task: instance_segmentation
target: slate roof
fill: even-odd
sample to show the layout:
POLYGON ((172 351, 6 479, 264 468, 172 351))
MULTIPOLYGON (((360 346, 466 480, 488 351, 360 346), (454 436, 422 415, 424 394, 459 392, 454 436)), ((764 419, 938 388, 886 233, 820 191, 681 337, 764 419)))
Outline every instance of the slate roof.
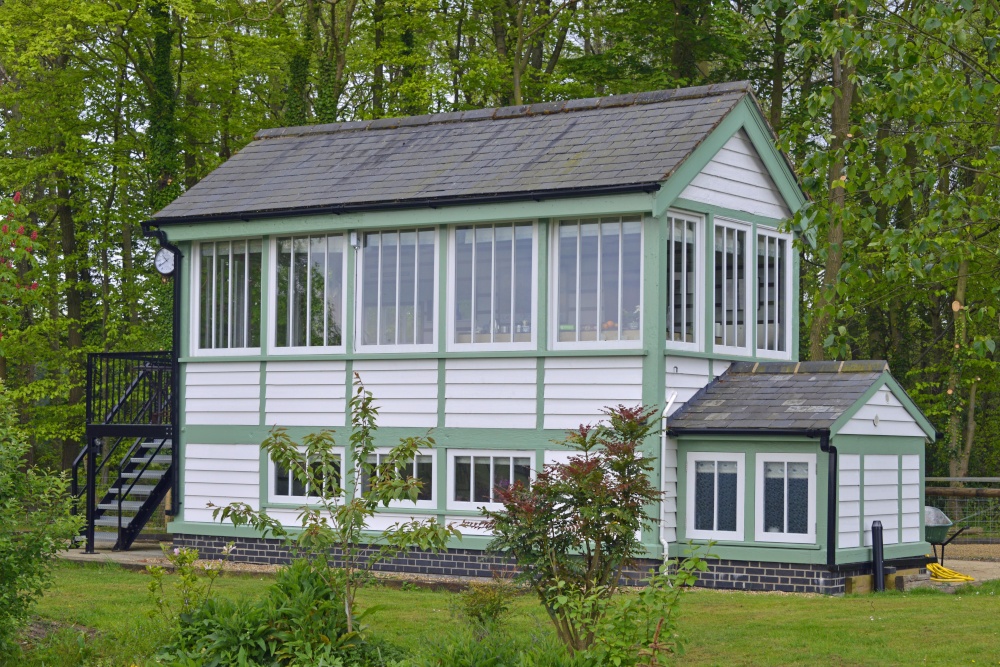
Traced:
POLYGON ((250 144, 153 217, 157 224, 240 218, 442 204, 647 190, 656 189, 751 90, 746 81, 714 85, 599 98, 400 118, 262 130, 250 144))
POLYGON ((712 429, 769 430, 828 430, 838 418, 855 404, 862 396, 888 369, 886 361, 826 362, 771 362, 765 363, 743 362, 732 364, 727 371, 703 388, 667 419, 667 429, 677 432, 712 429))

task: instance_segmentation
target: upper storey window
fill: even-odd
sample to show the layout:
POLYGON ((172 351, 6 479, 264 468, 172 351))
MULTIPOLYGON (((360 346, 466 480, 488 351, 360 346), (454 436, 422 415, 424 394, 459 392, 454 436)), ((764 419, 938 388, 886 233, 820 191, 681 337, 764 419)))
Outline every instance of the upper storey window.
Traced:
POLYGON ((364 232, 361 254, 359 323, 360 347, 375 347, 431 346, 435 341, 435 302, 437 267, 436 256, 436 230, 427 228, 398 231, 364 232))
POLYGON ((345 262, 345 240, 342 234, 325 236, 277 238, 277 278, 275 306, 275 345, 280 348, 338 346, 342 345, 343 293, 345 262))
POLYGON ((742 225, 717 219, 715 226, 714 261, 714 343, 716 347, 728 348, 741 354, 749 354, 750 332, 748 325, 749 299, 748 279, 750 275, 748 245, 750 238, 749 229, 742 225))
POLYGON ((699 300, 704 291, 700 288, 701 276, 699 244, 700 219, 672 212, 668 215, 667 289, 666 338, 669 346, 698 348, 700 339, 699 313, 703 312, 699 300))
POLYGON ((758 230, 757 239, 757 349, 760 354, 785 356, 789 350, 788 345, 790 314, 790 277, 789 238, 774 233, 758 230))
POLYGON ((534 322, 534 233, 532 223, 500 223, 481 225, 457 226, 454 231, 454 275, 453 327, 455 344, 496 344, 529 343, 533 340, 534 322))
POLYGON ((198 254, 198 280, 197 340, 199 349, 259 348, 260 344, 261 274, 262 241, 258 239, 200 243, 198 254))
POLYGON ((559 221, 557 232, 555 255, 556 292, 555 297, 556 329, 554 337, 556 343, 631 342, 637 344, 641 337, 642 217, 630 216, 559 221))

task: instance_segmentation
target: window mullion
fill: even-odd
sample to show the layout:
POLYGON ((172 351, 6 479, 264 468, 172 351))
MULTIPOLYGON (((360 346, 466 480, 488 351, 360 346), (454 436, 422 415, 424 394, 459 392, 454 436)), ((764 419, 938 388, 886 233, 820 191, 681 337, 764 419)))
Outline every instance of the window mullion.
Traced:
POLYGON ((496 253, 496 225, 490 225, 491 235, 491 258, 490 287, 489 291, 490 297, 490 342, 496 342, 496 332, 497 328, 496 315, 496 253))
POLYGON ((478 245, 477 240, 477 228, 473 225, 471 228, 471 244, 472 248, 471 265, 472 288, 471 299, 470 326, 470 339, 474 344, 476 341, 477 327, 476 323, 478 310, 477 273, 477 249, 478 245))
MULTIPOLYGON (((399 325, 400 315, 400 296, 402 280, 401 273, 402 238, 402 233, 396 232, 397 241, 396 250, 396 272, 395 303, 394 314, 396 321, 394 329, 395 340, 395 344, 399 345, 401 338, 401 333, 399 325)), ((416 277, 416 270, 414 277, 416 277)))
POLYGON ((618 328, 618 341, 623 340, 624 327, 623 308, 623 293, 624 289, 623 285, 624 279, 623 249, 624 241, 624 221, 620 221, 618 227, 618 271, 617 310, 616 317, 618 328))
POLYGON ((577 273, 575 294, 576 300, 576 330, 575 335, 576 341, 580 341, 582 332, 581 294, 582 288, 581 282, 582 278, 582 224, 577 220, 577 234, 576 239, 577 243, 576 260, 577 265, 576 268, 577 273))
POLYGON ((511 248, 510 255, 511 259, 510 266, 510 311, 509 324, 510 342, 516 342, 515 333, 516 329, 515 314, 515 303, 516 293, 515 289, 517 258, 516 252, 517 248, 516 241, 516 237, 518 225, 511 223, 511 248))

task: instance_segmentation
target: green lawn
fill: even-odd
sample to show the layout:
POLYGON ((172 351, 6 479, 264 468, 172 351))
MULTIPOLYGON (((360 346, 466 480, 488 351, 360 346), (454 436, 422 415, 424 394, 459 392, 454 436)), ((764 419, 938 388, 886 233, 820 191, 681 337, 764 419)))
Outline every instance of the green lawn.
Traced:
MULTIPOLYGON (((681 631, 688 644, 681 665, 909 665, 1000 664, 1000 585, 993 583, 955 595, 927 593, 834 598, 793 595, 731 593, 697 590, 684 597, 681 631)), ((62 627, 32 652, 29 665, 125 665, 142 663, 166 637, 158 622, 148 617, 147 575, 109 566, 98 567, 63 564, 57 569, 55 585, 36 607, 39 618, 62 627)), ((370 619, 374 631, 410 650, 419 650, 422 643, 461 623, 453 611, 454 593, 378 588, 362 591, 362 605, 379 605, 382 609, 370 619)), ((546 616, 530 596, 519 599, 511 630, 524 636, 550 632, 546 616)), ((227 596, 256 595, 271 582, 269 578, 230 576, 216 582, 218 594, 227 596)))

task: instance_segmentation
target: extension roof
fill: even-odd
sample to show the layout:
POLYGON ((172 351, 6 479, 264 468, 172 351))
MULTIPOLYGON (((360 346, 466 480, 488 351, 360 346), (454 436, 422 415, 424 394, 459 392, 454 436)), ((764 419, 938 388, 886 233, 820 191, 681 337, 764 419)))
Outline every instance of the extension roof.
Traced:
POLYGON ((884 361, 825 361, 821 362, 735 362, 720 376, 707 385, 667 419, 667 428, 676 433, 737 429, 741 431, 810 430, 829 430, 840 417, 857 404, 871 387, 888 375, 888 364, 884 361))
POLYGON ((251 143, 154 216, 156 224, 327 212, 374 210, 378 208, 461 203, 655 190, 675 170, 745 96, 753 96, 746 81, 724 84, 597 98, 410 117, 262 130, 251 143))

